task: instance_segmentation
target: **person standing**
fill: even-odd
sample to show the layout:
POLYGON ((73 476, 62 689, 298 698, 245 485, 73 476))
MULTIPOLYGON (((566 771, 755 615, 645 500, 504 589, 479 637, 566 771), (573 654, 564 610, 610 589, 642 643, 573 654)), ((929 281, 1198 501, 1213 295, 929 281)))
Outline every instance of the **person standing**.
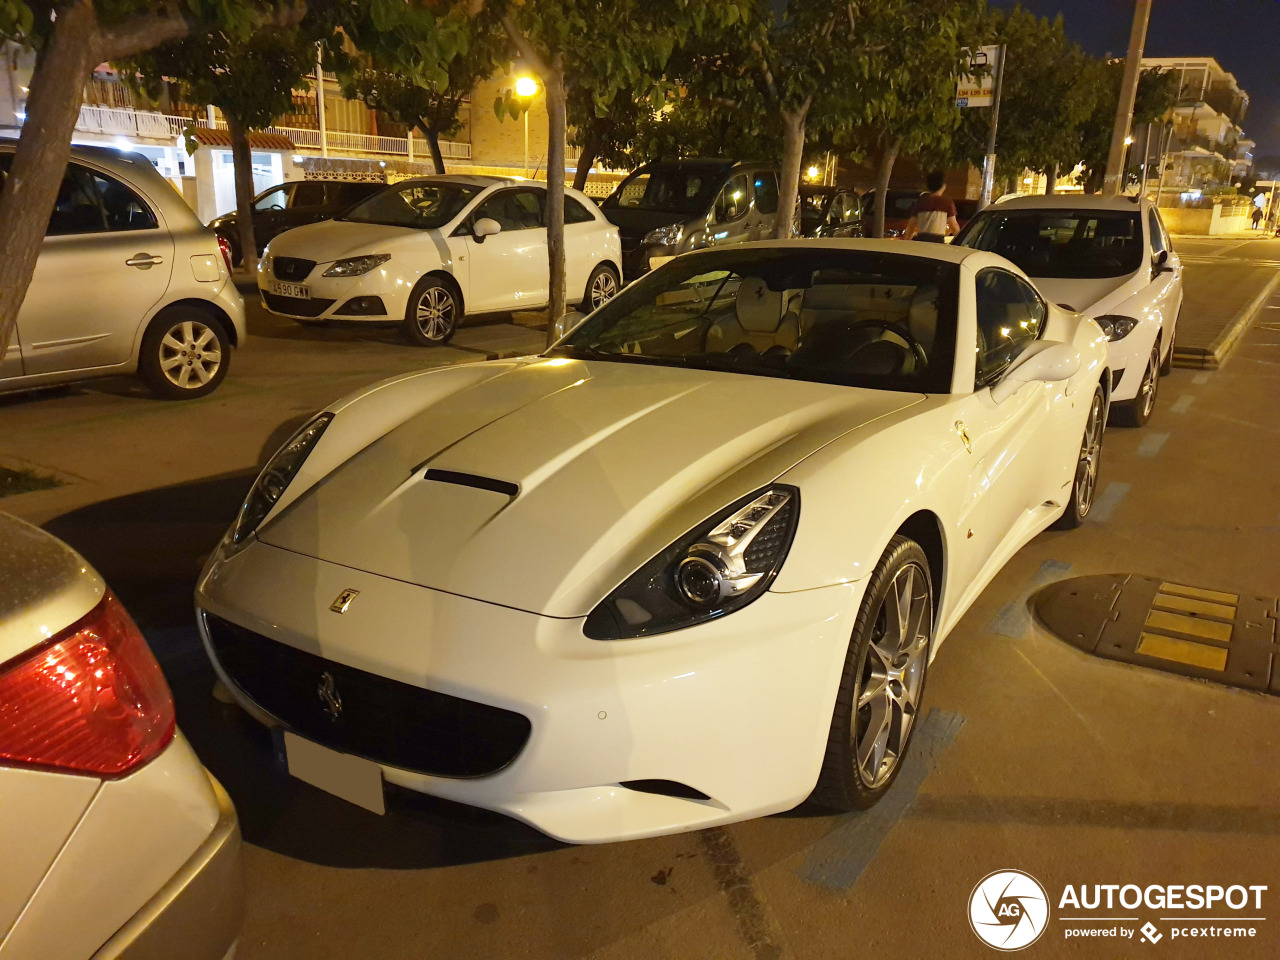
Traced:
POLYGON ((933 171, 926 176, 927 191, 916 203, 904 233, 904 239, 934 242, 945 242, 945 237, 959 232, 956 208, 954 202, 944 197, 945 187, 945 174, 941 171, 933 171))

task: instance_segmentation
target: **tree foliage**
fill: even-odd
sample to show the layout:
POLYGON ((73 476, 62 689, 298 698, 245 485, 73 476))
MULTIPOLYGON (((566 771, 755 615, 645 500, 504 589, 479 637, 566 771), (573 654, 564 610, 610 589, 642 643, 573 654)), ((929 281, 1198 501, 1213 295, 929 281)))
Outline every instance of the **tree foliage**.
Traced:
MULTIPOLYGON (((1124 60, 1118 59, 1107 62, 1093 60, 1079 80, 1090 98, 1091 110, 1079 126, 1079 161, 1083 163, 1082 179, 1087 193, 1097 192, 1103 183, 1124 73, 1124 60)), ((1176 102, 1178 93, 1178 75, 1170 70, 1146 69, 1139 74, 1133 114, 1133 127, 1158 120, 1164 116, 1176 102)))

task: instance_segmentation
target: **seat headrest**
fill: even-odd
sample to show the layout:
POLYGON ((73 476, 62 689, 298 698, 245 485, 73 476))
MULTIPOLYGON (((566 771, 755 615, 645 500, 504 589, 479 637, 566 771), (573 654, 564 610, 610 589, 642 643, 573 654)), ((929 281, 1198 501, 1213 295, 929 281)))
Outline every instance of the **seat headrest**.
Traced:
POLYGON ((745 331, 756 333, 771 333, 777 330, 782 320, 784 301, 784 293, 771 291, 764 280, 760 278, 744 278, 739 287, 736 300, 736 310, 738 322, 745 331))
POLYGON ((938 314, 937 301, 939 293, 937 286, 926 284, 917 287, 911 299, 908 314, 908 327, 912 335, 927 353, 931 352, 937 331, 938 314))

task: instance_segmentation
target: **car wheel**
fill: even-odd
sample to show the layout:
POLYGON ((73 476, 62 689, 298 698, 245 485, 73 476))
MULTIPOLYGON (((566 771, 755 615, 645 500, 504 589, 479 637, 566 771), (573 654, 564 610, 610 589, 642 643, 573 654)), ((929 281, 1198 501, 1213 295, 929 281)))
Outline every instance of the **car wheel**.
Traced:
POLYGON ((1142 427, 1147 423, 1154 409, 1160 378, 1160 344, 1158 340, 1154 345, 1143 373, 1143 377, 1136 398, 1123 404, 1114 404, 1112 416, 1116 424, 1127 427, 1142 427))
POLYGON ((439 346, 448 343, 456 330, 461 308, 460 299, 452 287, 439 277, 428 276, 419 281, 410 296, 402 329, 408 342, 421 346, 439 346))
POLYGON ((152 321, 143 337, 138 360, 138 373, 155 394, 166 399, 191 399, 204 396, 216 389, 226 375, 229 364, 231 343, 225 327, 219 320, 194 307, 179 306, 166 309, 152 321))
POLYGON ((867 808, 880 799, 896 778, 909 745, 920 708, 933 629, 933 593, 927 558, 917 542, 895 535, 871 576, 853 631, 835 705, 823 767, 810 801, 824 807, 842 811, 867 808))
POLYGON ((1102 386, 1098 384, 1095 388, 1076 465, 1075 474, 1069 501, 1062 516, 1052 525, 1056 529, 1073 529, 1082 525, 1090 510, 1096 491, 1106 414, 1105 410, 1106 400, 1102 386))
POLYGON ((620 288, 619 276, 614 268, 607 264, 600 264, 592 272, 588 280, 583 301, 591 312, 606 302, 616 296, 620 288))

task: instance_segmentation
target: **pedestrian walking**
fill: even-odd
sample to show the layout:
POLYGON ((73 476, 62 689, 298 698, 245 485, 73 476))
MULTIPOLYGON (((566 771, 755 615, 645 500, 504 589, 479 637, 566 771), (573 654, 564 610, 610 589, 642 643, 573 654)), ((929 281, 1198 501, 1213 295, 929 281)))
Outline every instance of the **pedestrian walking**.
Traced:
POLYGON ((945 174, 941 171, 932 171, 926 178, 927 192, 916 202, 904 233, 904 239, 934 242, 945 242, 946 236, 956 234, 960 231, 954 202, 944 197, 945 187, 945 174))
POLYGON ((1256 230, 1259 228, 1259 224, 1263 217, 1263 213, 1260 207, 1255 206, 1251 216, 1252 216, 1252 229, 1256 230))

